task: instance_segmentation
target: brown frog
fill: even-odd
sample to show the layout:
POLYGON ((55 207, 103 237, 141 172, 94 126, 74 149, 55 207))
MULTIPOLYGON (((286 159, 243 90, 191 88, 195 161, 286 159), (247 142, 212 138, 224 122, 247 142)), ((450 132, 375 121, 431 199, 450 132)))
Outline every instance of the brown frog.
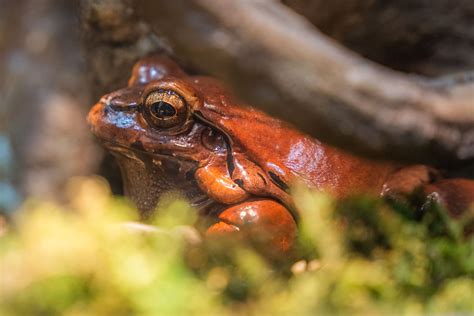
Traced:
POLYGON ((359 193, 367 193, 402 198, 417 189, 428 195, 436 195, 455 215, 474 200, 474 181, 457 179, 438 181, 441 175, 435 170, 421 165, 404 167, 391 163, 369 161, 323 144, 281 121, 240 103, 217 81, 208 77, 187 75, 179 66, 167 57, 155 55, 141 59, 134 67, 127 87, 104 96, 90 111, 88 120, 93 132, 117 158, 123 177, 125 193, 134 201, 145 217, 153 210, 161 193, 173 189, 181 190, 203 216, 215 219, 207 228, 207 235, 238 234, 267 245, 276 252, 285 254, 291 250, 297 233, 296 222, 298 217, 287 188, 296 181, 301 181, 314 188, 330 192, 339 198, 359 193))

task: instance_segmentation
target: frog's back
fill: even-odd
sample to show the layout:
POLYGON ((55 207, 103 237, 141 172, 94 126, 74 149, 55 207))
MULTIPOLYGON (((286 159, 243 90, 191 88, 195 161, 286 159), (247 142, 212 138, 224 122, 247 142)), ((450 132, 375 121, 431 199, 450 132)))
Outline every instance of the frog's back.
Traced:
POLYGON ((240 151, 261 167, 268 173, 270 172, 286 183, 290 183, 298 179, 313 187, 330 191, 338 196, 344 196, 352 193, 365 192, 379 193, 386 178, 395 168, 392 164, 365 160, 324 144, 319 141, 300 132, 288 124, 250 107, 239 104, 225 89, 221 84, 212 78, 202 77, 191 77, 192 82, 203 97, 204 101, 202 113, 206 117, 227 134, 233 143, 234 150, 240 151))

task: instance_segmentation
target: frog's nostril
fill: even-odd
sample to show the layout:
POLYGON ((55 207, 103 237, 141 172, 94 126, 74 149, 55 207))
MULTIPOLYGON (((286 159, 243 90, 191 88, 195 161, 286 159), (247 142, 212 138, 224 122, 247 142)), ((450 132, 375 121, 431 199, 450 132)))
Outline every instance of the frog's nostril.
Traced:
POLYGON ((110 106, 112 97, 111 95, 105 95, 103 96, 102 96, 99 102, 107 106, 110 106))
POLYGON ((113 96, 109 95, 102 98, 101 99, 101 103, 103 103, 107 107, 115 111, 130 111, 134 110, 137 106, 137 102, 134 101, 126 98, 122 98, 121 96, 113 96))
POLYGON ((132 111, 138 107, 138 103, 140 99, 141 92, 136 89, 130 88, 125 88, 109 94, 105 95, 100 99, 100 103, 115 111, 132 111))

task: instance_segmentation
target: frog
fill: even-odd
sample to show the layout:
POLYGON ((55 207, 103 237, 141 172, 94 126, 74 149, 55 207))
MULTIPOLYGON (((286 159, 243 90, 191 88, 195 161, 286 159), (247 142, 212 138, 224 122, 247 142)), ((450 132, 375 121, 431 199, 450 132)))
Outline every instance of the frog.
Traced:
POLYGON ((105 95, 89 110, 88 121, 92 132, 105 148, 115 156, 121 171, 125 195, 135 203, 143 218, 151 217, 161 196, 171 190, 180 191, 202 218, 206 219, 202 234, 211 238, 234 236, 252 241, 273 254, 285 256, 293 250, 298 234, 299 215, 290 191, 295 183, 342 198, 359 194, 379 195, 388 199, 404 199, 415 191, 436 198, 456 215, 474 201, 474 181, 463 179, 444 179, 439 170, 423 165, 406 166, 400 163, 363 158, 331 146, 301 132, 295 127, 241 102, 218 80, 208 76, 187 74, 172 58, 159 54, 153 54, 136 61, 126 87, 105 95))

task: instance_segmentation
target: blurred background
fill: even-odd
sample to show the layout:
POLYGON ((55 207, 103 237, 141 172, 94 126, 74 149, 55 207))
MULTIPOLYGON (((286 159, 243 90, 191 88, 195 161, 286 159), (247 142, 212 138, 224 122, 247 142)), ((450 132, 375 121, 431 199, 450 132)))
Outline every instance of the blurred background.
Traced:
POLYGON ((91 101, 85 70, 85 64, 80 43, 80 27, 77 2, 48 0, 30 1, 17 1, 1 0, 0 5, 0 178, 0 209, 5 212, 12 211, 24 197, 29 196, 51 199, 60 199, 63 193, 65 183, 70 176, 91 174, 96 171, 101 158, 101 154, 88 131, 85 119, 91 101))

